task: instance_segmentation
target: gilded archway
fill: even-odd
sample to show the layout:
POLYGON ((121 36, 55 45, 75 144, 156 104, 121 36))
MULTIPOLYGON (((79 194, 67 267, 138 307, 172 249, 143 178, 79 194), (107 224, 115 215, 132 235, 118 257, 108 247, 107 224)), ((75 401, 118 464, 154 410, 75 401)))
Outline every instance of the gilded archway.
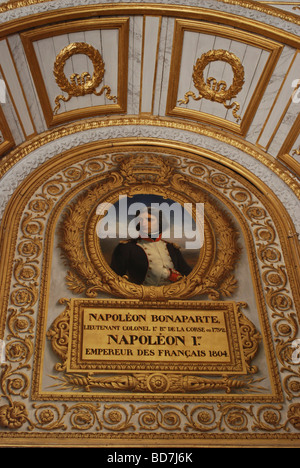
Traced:
POLYGON ((294 344, 298 331, 296 265, 297 251, 292 234, 293 224, 280 202, 263 182, 235 162, 229 163, 221 155, 206 149, 169 141, 160 146, 147 139, 134 144, 132 139, 121 139, 108 146, 105 140, 78 146, 54 157, 32 172, 15 192, 4 215, 6 229, 2 234, 2 291, 3 295, 1 333, 6 344, 6 357, 1 379, 2 392, 5 403, 1 407, 1 428, 22 432, 25 441, 42 429, 54 439, 63 427, 65 437, 71 429, 74 438, 86 435, 94 441, 113 440, 116 434, 126 441, 131 427, 131 437, 141 442, 150 434, 159 440, 159 428, 168 434, 190 427, 186 436, 203 443, 213 437, 226 444, 238 431, 256 439, 258 430, 268 440, 276 430, 276 437, 284 441, 297 436, 297 406, 299 374, 293 359, 294 344), (99 201, 106 201, 120 193, 138 192, 142 189, 145 193, 155 192, 178 199, 207 203, 208 234, 206 252, 190 276, 166 288, 137 287, 116 276, 95 253, 95 209, 99 201), (231 324, 233 361, 201 364, 180 359, 172 363, 141 359, 143 365, 135 366, 135 358, 128 373, 128 362, 103 359, 79 360, 78 309, 82 305, 133 313, 142 308, 167 311, 171 308, 184 311, 191 317, 201 309, 218 311, 219 304, 228 308, 231 324), (230 416, 232 412, 239 415, 238 426, 230 416), (66 233, 66 226, 73 226, 71 239, 66 233), (76 418, 76 414, 87 415, 85 420, 76 418), (172 420, 164 420, 172 414, 172 420))

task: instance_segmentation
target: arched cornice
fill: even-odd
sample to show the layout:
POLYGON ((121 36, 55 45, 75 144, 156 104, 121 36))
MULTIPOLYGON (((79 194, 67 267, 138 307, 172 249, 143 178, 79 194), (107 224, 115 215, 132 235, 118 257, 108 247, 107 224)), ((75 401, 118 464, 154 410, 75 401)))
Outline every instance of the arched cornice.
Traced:
POLYGON ((210 127, 189 124, 185 122, 174 121, 166 119, 133 118, 91 119, 55 129, 38 136, 22 145, 1 160, 0 169, 4 197, 0 208, 2 212, 14 189, 34 170, 49 159, 66 150, 91 143, 98 142, 109 147, 116 145, 120 141, 130 144, 141 141, 163 145, 189 146, 193 151, 200 152, 204 150, 213 151, 229 164, 241 172, 246 170, 265 184, 269 191, 273 193, 282 203, 287 208, 294 223, 297 227, 296 209, 300 196, 300 185, 298 180, 279 162, 237 136, 233 136, 210 127))
MULTIPOLYGON (((187 0, 180 2, 171 0, 147 1, 136 0, 129 2, 123 1, 114 3, 109 0, 105 0, 100 4, 95 0, 94 3, 93 11, 97 10, 97 6, 102 9, 104 4, 106 4, 105 14, 119 13, 121 9, 123 13, 130 8, 132 13, 135 7, 141 11, 147 12, 151 9, 153 13, 158 10, 164 9, 168 14, 177 13, 189 15, 199 13, 207 8, 211 9, 214 5, 216 11, 220 11, 234 12, 235 15, 256 18, 263 22, 269 15, 269 21, 276 18, 282 22, 300 24, 299 15, 283 11, 277 7, 262 4, 259 2, 248 0, 210 0, 202 1, 200 7, 198 2, 193 0, 187 0)), ((35 14, 47 11, 52 11, 65 8, 75 8, 87 6, 86 2, 82 0, 75 2, 69 2, 65 0, 21 0, 13 2, 7 2, 1 5, 0 11, 5 21, 9 21, 19 17, 35 14), (18 9, 19 13, 10 14, 18 9)), ((93 2, 88 2, 89 5, 93 2)))

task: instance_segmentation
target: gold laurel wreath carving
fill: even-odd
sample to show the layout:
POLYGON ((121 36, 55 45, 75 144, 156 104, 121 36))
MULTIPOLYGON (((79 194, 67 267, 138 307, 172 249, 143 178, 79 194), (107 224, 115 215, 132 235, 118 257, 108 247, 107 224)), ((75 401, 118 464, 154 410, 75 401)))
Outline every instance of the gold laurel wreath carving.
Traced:
POLYGON ((83 42, 76 42, 70 44, 61 50, 56 58, 53 71, 56 82, 62 91, 66 92, 68 95, 67 97, 60 95, 55 98, 55 103, 54 114, 56 114, 60 108, 60 100, 67 102, 73 97, 77 97, 84 96, 88 94, 93 94, 97 96, 101 96, 106 91, 105 95, 107 99, 112 100, 116 103, 117 97, 111 95, 111 88, 106 85, 98 92, 96 90, 103 80, 105 70, 104 66, 105 66, 100 52, 92 46, 83 42), (93 77, 88 72, 84 72, 80 75, 76 73, 71 74, 69 81, 64 73, 64 67, 67 60, 71 58, 75 54, 84 54, 91 60, 94 68, 93 77))
POLYGON ((120 162, 119 170, 108 173, 102 183, 82 195, 68 207, 61 225, 60 234, 60 247, 64 256, 71 268, 66 277, 66 282, 69 289, 76 293, 85 293, 87 297, 96 297, 100 291, 111 294, 118 297, 155 300, 164 300, 172 298, 184 298, 200 295, 208 295, 209 299, 218 299, 222 296, 229 297, 237 287, 237 282, 232 273, 240 254, 240 249, 237 243, 238 234, 225 212, 221 211, 204 192, 194 185, 191 178, 178 173, 175 168, 159 157, 149 157, 146 164, 144 156, 136 157, 132 156, 120 162), (150 286, 136 285, 117 275, 109 268, 99 247, 99 239, 96 234, 96 225, 100 218, 96 213, 96 209, 99 203, 108 201, 110 195, 126 194, 129 196, 138 193, 149 193, 162 195, 167 198, 178 197, 183 201, 188 197, 195 202, 205 202, 205 210, 208 215, 210 227, 204 226, 206 230, 205 241, 205 253, 194 269, 189 275, 170 285, 162 286, 150 286))
POLYGON ((237 113, 241 105, 236 101, 230 104, 225 103, 236 97, 243 87, 244 81, 244 69, 239 58, 234 54, 222 49, 218 50, 210 50, 197 59, 192 76, 195 88, 199 91, 199 96, 197 97, 194 92, 190 91, 185 94, 184 99, 179 100, 179 104, 187 104, 189 101, 189 97, 191 97, 195 100, 199 100, 203 98, 214 102, 221 103, 228 109, 233 109, 232 112, 237 122, 242 118, 237 113), (204 70, 209 63, 214 61, 223 61, 227 63, 232 67, 233 75, 233 81, 229 88, 227 88, 227 83, 222 80, 218 82, 214 77, 207 77, 206 83, 204 77, 204 70))

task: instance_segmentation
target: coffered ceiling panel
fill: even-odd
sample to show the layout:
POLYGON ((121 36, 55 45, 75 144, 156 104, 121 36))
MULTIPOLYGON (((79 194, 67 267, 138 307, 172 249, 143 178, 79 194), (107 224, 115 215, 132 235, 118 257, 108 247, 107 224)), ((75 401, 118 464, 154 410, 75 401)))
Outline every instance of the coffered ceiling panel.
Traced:
MULTIPOLYGON (((300 160, 300 120, 299 113, 290 131, 288 136, 284 142, 280 150, 278 157, 278 159, 284 162, 288 167, 292 168, 295 172, 299 174, 300 160)), ((296 102, 292 104, 297 104, 296 102)))
POLYGON ((282 50, 282 46, 276 42, 234 29, 214 24, 178 20, 176 23, 174 36, 175 38, 173 50, 167 110, 167 114, 200 120, 218 124, 235 132, 243 134, 247 131, 282 50))
POLYGON ((84 116, 89 116, 98 114, 122 112, 126 110, 127 91, 128 29, 128 18, 108 20, 97 20, 73 22, 63 28, 59 26, 49 27, 22 34, 22 39, 31 71, 40 100, 47 124, 52 125, 84 116))
POLYGON ((8 125, 1 107, 0 108, 0 155, 10 149, 14 146, 14 141, 12 136, 8 125))
POLYGON ((297 116, 297 104, 293 98, 293 89, 292 85, 294 81, 298 82, 298 72, 300 65, 300 55, 297 51, 293 56, 286 74, 283 80, 280 88, 270 110, 265 123, 258 138, 257 143, 262 147, 267 150, 271 149, 272 152, 276 151, 278 152, 287 136, 297 116), (276 133, 278 129, 280 133, 276 133))
POLYGON ((16 144, 22 143, 23 139, 28 139, 36 135, 36 129, 31 116, 27 99, 20 80, 19 74, 16 68, 15 64, 8 41, 4 39, 0 41, 0 69, 1 91, 1 102, 3 107, 3 111, 7 124, 7 128, 3 128, 3 133, 8 136, 8 129, 11 129, 11 133, 14 133, 14 137, 16 144))

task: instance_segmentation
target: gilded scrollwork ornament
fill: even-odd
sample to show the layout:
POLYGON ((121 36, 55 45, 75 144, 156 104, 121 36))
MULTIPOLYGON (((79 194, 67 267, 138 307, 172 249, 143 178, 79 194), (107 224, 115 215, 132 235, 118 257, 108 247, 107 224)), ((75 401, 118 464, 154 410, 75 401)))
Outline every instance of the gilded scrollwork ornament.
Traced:
POLYGON ((28 412, 24 403, 18 402, 14 402, 10 405, 4 405, 0 407, 0 427, 8 429, 13 429, 15 430, 21 428, 28 419, 28 412))
POLYGON ((288 416, 288 420, 292 425, 295 428, 300 431, 300 405, 299 403, 295 403, 295 404, 290 405, 287 416, 288 416))

